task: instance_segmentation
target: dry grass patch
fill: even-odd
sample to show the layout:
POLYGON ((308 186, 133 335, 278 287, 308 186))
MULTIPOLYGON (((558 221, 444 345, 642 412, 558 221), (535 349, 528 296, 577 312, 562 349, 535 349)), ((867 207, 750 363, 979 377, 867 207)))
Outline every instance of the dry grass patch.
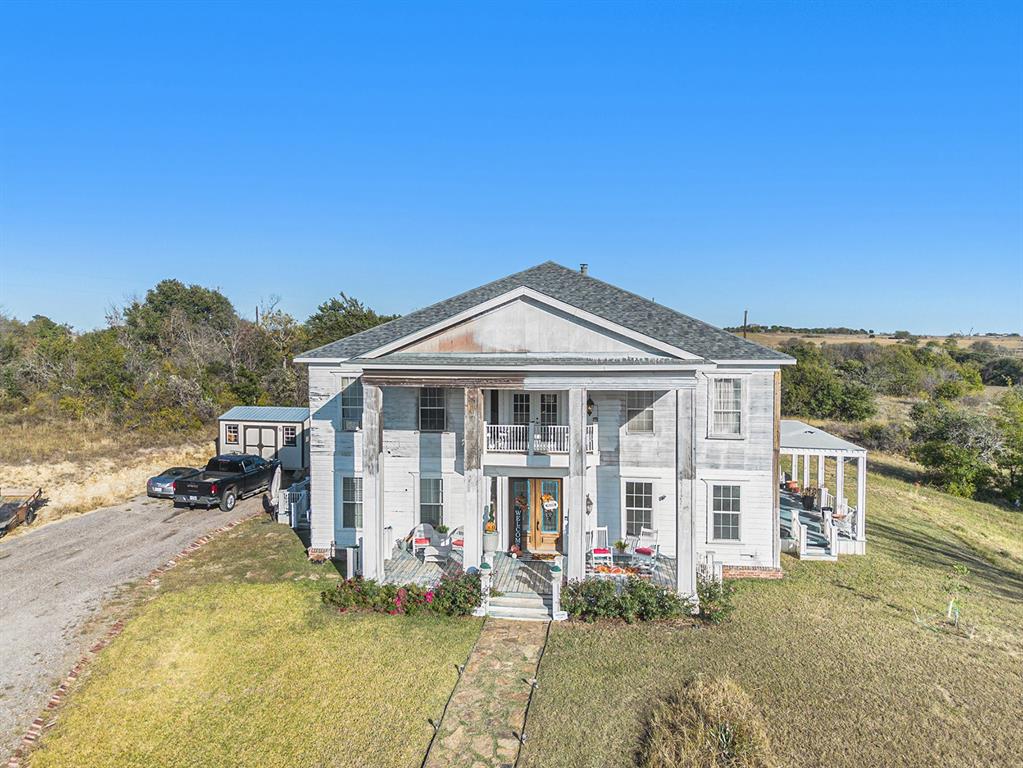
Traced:
POLYGON ((775 764, 763 719, 743 689, 728 677, 717 679, 697 676, 655 706, 649 716, 637 761, 640 768, 773 768, 775 764))
MULTIPOLYGON (((39 423, 29 428, 23 423, 9 420, 0 424, 0 487, 41 487, 46 503, 38 512, 37 525, 122 502, 144 493, 146 480, 157 472, 174 465, 203 466, 215 449, 213 440, 201 437, 185 442, 162 445, 157 437, 118 433, 107 426, 85 422, 39 423)), ((18 527, 11 535, 25 531, 26 527, 18 527)))

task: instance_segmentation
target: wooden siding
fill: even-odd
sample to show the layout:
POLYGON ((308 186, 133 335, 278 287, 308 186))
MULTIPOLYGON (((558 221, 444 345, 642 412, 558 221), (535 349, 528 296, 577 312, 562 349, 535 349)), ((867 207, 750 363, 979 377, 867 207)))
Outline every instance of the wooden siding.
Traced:
POLYGON ((627 354, 631 356, 651 356, 663 354, 650 348, 581 319, 527 297, 521 297, 402 348, 402 352, 485 353, 590 353, 627 354))
MULTIPOLYGON (((778 565, 773 550, 774 371, 735 370, 744 380, 745 437, 737 440, 708 437, 710 383, 706 376, 698 374, 693 392, 695 481, 680 481, 676 464, 676 391, 658 390, 654 403, 654 432, 647 434, 629 433, 625 422, 626 390, 596 390, 595 379, 587 379, 587 393, 594 403, 593 417, 598 421, 600 464, 585 471, 585 493, 593 503, 585 527, 607 525, 612 541, 624 535, 624 482, 631 479, 653 484, 653 521, 660 534, 661 552, 673 556, 676 549, 677 493, 692 494, 697 558, 711 550, 720 561, 730 565, 778 565), (708 482, 717 479, 742 484, 742 541, 735 545, 707 541, 708 482)), ((418 388, 385 386, 383 390, 383 500, 387 523, 396 538, 406 535, 418 521, 419 481, 423 476, 443 478, 444 521, 451 529, 465 524, 464 389, 446 388, 447 425, 443 434, 418 431, 418 388)), ((312 511, 313 547, 326 547, 334 540, 339 547, 355 544, 358 532, 341 527, 340 477, 362 474, 362 434, 340 431, 339 391, 351 375, 329 365, 310 365, 312 511)), ((506 526, 506 481, 499 480, 498 525, 506 526)), ((489 495, 489 478, 484 481, 485 495, 489 495)), ((569 393, 562 391, 565 408, 569 393)))

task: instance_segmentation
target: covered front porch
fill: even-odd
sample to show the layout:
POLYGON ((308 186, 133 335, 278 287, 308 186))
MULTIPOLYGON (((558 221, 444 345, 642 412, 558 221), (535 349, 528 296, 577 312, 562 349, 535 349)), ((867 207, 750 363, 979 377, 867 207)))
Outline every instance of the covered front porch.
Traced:
POLYGON ((782 419, 781 424, 780 445, 779 510, 782 549, 805 559, 835 560, 841 554, 864 554, 866 546, 865 524, 866 514, 866 449, 798 420, 782 419), (854 495, 851 501, 847 491, 847 467, 854 473, 854 495))

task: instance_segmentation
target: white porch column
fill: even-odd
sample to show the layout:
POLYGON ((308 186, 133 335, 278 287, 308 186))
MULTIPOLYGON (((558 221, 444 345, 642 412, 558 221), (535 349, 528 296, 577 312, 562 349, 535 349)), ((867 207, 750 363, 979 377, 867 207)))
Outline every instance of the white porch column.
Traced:
POLYGON ((804 454, 802 463, 803 473, 802 488, 806 488, 809 487, 810 479, 810 454, 804 454))
POLYGON ((483 451, 484 441, 483 414, 484 408, 483 391, 479 388, 465 388, 464 421, 464 460, 466 489, 463 558, 463 567, 467 569, 480 566, 482 549, 482 535, 484 524, 484 510, 489 501, 485 496, 485 487, 483 475, 483 451))
POLYGON ((793 451, 792 456, 792 461, 791 480, 798 483, 799 481, 799 477, 798 473, 799 469, 799 454, 793 451))
POLYGON ((694 417, 693 413, 694 389, 676 389, 676 465, 677 477, 676 500, 676 591, 681 595, 696 595, 696 561, 693 505, 694 455, 694 417))
POLYGON ((866 501, 867 497, 866 492, 866 456, 865 454, 858 457, 857 470, 857 510, 856 537, 858 541, 865 541, 865 525, 866 501))
POLYGON ((363 512, 362 540, 361 544, 362 576, 368 579, 381 579, 384 575, 384 516, 382 486, 382 434, 383 430, 382 409, 382 389, 379 385, 363 382, 363 445, 362 468, 363 512))
POLYGON ((563 535, 567 534, 567 575, 570 580, 585 578, 585 542, 586 530, 585 507, 585 474, 586 458, 585 441, 586 419, 586 389, 577 387, 569 390, 568 407, 569 433, 569 447, 568 506, 563 521, 564 528, 563 535))
POLYGON ((845 458, 840 455, 836 457, 836 477, 835 508, 838 509, 838 506, 844 498, 844 464, 845 458))
POLYGON ((822 453, 817 456, 817 484, 822 490, 826 488, 825 475, 825 455, 822 453))

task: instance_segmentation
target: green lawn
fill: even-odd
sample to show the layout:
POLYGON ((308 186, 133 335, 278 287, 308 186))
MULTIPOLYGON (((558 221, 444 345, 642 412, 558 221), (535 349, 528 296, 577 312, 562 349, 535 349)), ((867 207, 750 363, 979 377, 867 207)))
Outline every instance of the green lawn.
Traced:
POLYGON ((765 716, 774 748, 785 766, 1019 765, 1023 742, 1023 514, 922 489, 901 478, 911 469, 892 463, 876 463, 868 481, 868 556, 843 558, 839 563, 814 563, 785 558, 786 578, 781 582, 743 583, 731 621, 717 628, 682 629, 645 625, 555 625, 543 660, 520 766, 630 766, 651 701, 694 672, 730 675, 745 688, 765 716), (970 566, 972 591, 965 607, 964 619, 975 628, 971 638, 942 627, 942 576, 957 562, 970 566))
POLYGON ((136 615, 119 638, 99 656, 30 761, 31 768, 202 766, 418 766, 433 732, 427 718, 438 718, 457 678, 455 666, 464 662, 481 626, 478 621, 360 615, 339 616, 320 605, 317 592, 338 577, 331 567, 307 564, 301 545, 289 530, 261 519, 240 526, 167 574, 154 598, 141 588, 133 595, 136 615))

